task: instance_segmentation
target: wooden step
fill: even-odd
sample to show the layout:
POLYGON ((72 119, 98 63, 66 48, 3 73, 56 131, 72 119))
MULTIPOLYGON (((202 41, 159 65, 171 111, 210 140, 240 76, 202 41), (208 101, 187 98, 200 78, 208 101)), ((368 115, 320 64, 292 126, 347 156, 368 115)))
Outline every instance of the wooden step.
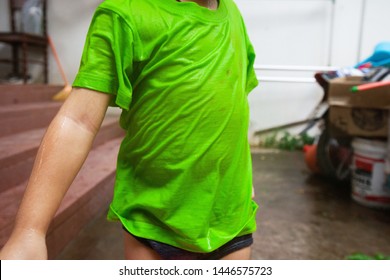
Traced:
MULTIPOLYGON (((31 130, 0 138, 0 192, 4 191, 9 188, 21 183, 27 179, 31 172, 34 160, 42 138, 47 128, 41 128, 39 129, 31 130)), ((119 126, 117 116, 111 116, 107 115, 104 120, 102 126, 97 135, 93 144, 93 148, 110 140, 124 135, 124 131, 119 126)))
MULTIPOLYGON (((95 215, 106 210, 112 197, 116 166, 117 155, 122 137, 108 141, 108 142, 94 148, 90 153, 86 161, 66 195, 50 227, 47 238, 48 249, 50 258, 55 258, 61 251, 95 215)), ((17 186, 0 193, 0 205, 2 205, 2 211, 0 211, 0 247, 2 247, 10 235, 14 222, 15 216, 18 208, 25 188, 26 181, 17 186)))
POLYGON ((30 85, 0 85, 0 106, 24 103, 34 102, 38 102, 51 101, 54 95, 61 91, 65 86, 56 85, 32 84, 30 85))
POLYGON ((4 106, 0 106, 0 137, 2 137, 22 132, 33 129, 45 127, 49 124, 54 117, 58 111, 62 104, 63 103, 57 102, 53 102, 49 101, 47 102, 41 102, 18 104, 4 106))
MULTIPOLYGON (((0 203, 1 207, 0 216, 0 247, 2 247, 8 238, 13 226, 16 213, 23 195, 41 140, 49 124, 63 103, 52 101, 52 97, 64 88, 60 86, 34 85, 0 85, 0 203)), ((93 147, 86 161, 66 195, 49 229, 47 240, 50 259, 54 258, 79 231, 86 224, 98 214, 107 210, 108 204, 112 197, 117 155, 124 132, 119 126, 119 117, 118 112, 112 113, 108 112, 94 142, 93 147)))

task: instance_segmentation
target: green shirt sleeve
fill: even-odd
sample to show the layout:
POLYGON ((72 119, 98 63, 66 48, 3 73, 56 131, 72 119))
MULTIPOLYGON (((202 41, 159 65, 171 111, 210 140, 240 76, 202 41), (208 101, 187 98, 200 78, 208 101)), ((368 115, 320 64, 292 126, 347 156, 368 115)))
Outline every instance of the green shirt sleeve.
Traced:
POLYGON ((87 36, 81 60, 79 71, 72 86, 86 88, 113 95, 111 106, 118 106, 124 109, 128 110, 132 99, 132 86, 130 81, 130 77, 133 71, 133 34, 129 25, 117 14, 107 9, 102 8, 98 8, 93 16, 87 36))
POLYGON ((258 84, 258 79, 257 79, 254 67, 255 57, 255 52, 253 47, 248 38, 247 43, 248 63, 247 70, 247 74, 246 89, 245 89, 247 94, 249 94, 258 84))
POLYGON ((241 18, 244 31, 245 41, 247 53, 248 62, 247 60, 247 73, 246 86, 245 90, 248 95, 258 84, 259 83, 256 74, 254 67, 254 64, 256 56, 255 53, 254 48, 249 38, 245 24, 242 18, 241 18))

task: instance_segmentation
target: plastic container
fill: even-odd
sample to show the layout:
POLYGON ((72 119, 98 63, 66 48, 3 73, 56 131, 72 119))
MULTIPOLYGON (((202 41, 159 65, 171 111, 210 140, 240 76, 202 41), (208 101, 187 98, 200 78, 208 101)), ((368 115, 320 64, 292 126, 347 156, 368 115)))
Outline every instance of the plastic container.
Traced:
POLYGON ((390 208, 390 189, 385 171, 385 164, 387 156, 387 142, 383 141, 372 140, 361 138, 355 138, 352 142, 353 151, 354 151, 352 163, 352 198, 357 202, 365 206, 383 208, 390 208))
POLYGON ((320 174, 320 170, 318 166, 317 159, 317 145, 313 144, 314 145, 304 145, 303 149, 304 151, 304 156, 305 162, 310 171, 316 174, 320 174))
POLYGON ((367 63, 369 63, 371 67, 390 66, 390 41, 384 41, 379 43, 375 46, 373 54, 369 57, 362 61, 358 63, 355 67, 358 68, 363 65, 367 63))
POLYGON ((26 33, 34 34, 43 35, 43 21, 42 23, 43 18, 42 1, 40 0, 27 0, 24 4, 22 10, 22 31, 26 33))

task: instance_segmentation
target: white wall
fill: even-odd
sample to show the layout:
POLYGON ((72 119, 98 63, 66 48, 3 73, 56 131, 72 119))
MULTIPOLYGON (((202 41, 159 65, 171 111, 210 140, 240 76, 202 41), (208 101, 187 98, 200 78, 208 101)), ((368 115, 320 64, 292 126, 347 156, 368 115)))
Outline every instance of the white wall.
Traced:
MULTIPOLYGON (((49 0, 49 15, 48 20, 49 24, 48 32, 53 40, 62 64, 70 83, 73 81, 77 73, 82 52, 85 39, 92 16, 95 9, 102 1, 100 0, 90 0, 86 1, 74 0, 49 0)), ((58 84, 64 83, 59 73, 58 68, 53 56, 51 56, 50 63, 50 74, 49 79, 51 83, 58 84)))
POLYGON ((322 89, 313 81, 313 71, 285 71, 278 69, 296 66, 328 66, 331 55, 330 48, 331 44, 333 1, 315 0, 286 0, 282 1, 274 0, 236 0, 247 26, 248 32, 257 54, 256 65, 261 68, 256 71, 261 84, 250 94, 249 99, 251 107, 251 134, 257 131, 305 119, 322 98, 322 89))
POLYGON ((364 17, 364 24, 362 27, 362 35, 361 46, 360 59, 366 58, 368 56, 372 53, 372 50, 375 43, 383 40, 390 41, 390 0, 366 0, 366 7, 364 17))
MULTIPOLYGON (((258 131, 307 119, 322 99, 323 91, 316 83, 313 78, 315 73, 325 67, 338 68, 350 67, 371 54, 376 44, 381 41, 390 41, 390 18, 387 13, 390 9, 390 1, 386 0, 235 0, 243 14, 249 33, 257 54, 256 65, 260 84, 249 97, 251 108, 251 136, 258 131), (300 72, 295 70, 280 70, 290 68, 301 68, 300 72)), ((301 131, 302 126, 289 131, 296 132, 301 131)), ((256 137, 252 137, 251 141, 258 141, 256 137)))

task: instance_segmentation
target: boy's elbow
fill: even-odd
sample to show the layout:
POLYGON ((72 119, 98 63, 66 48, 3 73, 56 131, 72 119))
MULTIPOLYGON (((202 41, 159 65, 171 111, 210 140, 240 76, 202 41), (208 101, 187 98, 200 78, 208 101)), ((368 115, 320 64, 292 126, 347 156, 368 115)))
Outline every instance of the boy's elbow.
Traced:
POLYGON ((73 91, 63 105, 58 115, 65 120, 70 120, 76 125, 82 129, 90 133, 95 134, 99 131, 107 109, 109 103, 110 97, 106 94, 99 93, 94 91, 82 89, 74 90, 73 91))

